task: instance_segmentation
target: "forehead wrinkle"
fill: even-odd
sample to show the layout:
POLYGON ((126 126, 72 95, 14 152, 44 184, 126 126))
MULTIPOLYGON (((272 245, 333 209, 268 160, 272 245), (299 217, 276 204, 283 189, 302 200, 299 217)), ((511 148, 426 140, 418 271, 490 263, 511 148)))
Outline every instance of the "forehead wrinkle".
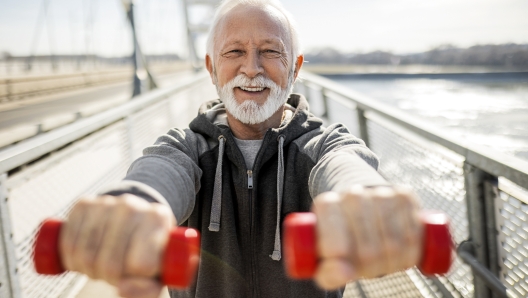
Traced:
POLYGON ((253 44, 252 40, 243 41, 239 39, 238 39, 231 41, 227 40, 224 44, 221 44, 218 53, 221 56, 225 50, 229 49, 229 47, 234 46, 241 46, 253 48, 256 47, 256 48, 267 45, 277 46, 279 47, 281 52, 286 52, 286 48, 285 44, 283 40, 277 37, 278 38, 269 38, 265 39, 258 43, 253 44))
POLYGON ((276 44, 284 47, 285 46, 283 41, 281 40, 283 39, 266 39, 264 40, 263 40, 262 44, 276 44))
MULTIPOLYGON (((286 49, 286 39, 290 44, 290 48, 292 47, 291 34, 289 31, 289 27, 284 15, 283 15, 273 7, 268 6, 264 7, 252 6, 245 6, 239 5, 233 9, 223 17, 217 25, 218 35, 228 36, 232 33, 235 34, 237 30, 238 22, 234 22, 231 18, 240 18, 246 16, 242 13, 246 8, 245 12, 251 14, 258 10, 258 13, 265 14, 266 16, 271 22, 266 22, 263 26, 270 30, 266 30, 269 34, 275 37, 283 48, 286 49)), ((220 48, 222 48, 232 43, 223 43, 220 48)), ((213 48, 218 45, 218 39, 213 44, 213 48)), ((273 41, 273 39, 266 39, 266 41, 273 41)), ((223 38, 224 41, 229 38, 223 38)), ((244 44, 244 41, 239 43, 244 44)), ((251 38, 247 41, 251 40, 251 38)))
MULTIPOLYGON (((274 45, 278 45, 284 47, 285 47, 284 42, 280 39, 276 38, 278 39, 266 39, 259 43, 258 45, 265 45, 269 44, 274 45)), ((250 40, 246 41, 238 40, 233 40, 235 41, 227 42, 226 43, 223 47, 227 47, 233 45, 246 45, 252 43, 250 40)))

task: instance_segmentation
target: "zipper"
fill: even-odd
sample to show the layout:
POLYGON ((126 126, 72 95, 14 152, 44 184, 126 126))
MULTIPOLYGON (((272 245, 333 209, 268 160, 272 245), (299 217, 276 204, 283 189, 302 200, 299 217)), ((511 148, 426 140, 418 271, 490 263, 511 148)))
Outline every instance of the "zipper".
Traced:
POLYGON ((252 170, 247 170, 248 182, 248 189, 253 189, 253 174, 252 170))
MULTIPOLYGON (((254 250, 253 227, 253 213, 252 215, 253 207, 253 192, 254 184, 253 171, 248 169, 246 173, 247 173, 247 181, 249 205, 249 211, 250 231, 249 235, 250 241, 250 251, 251 255, 250 259, 251 275, 250 283, 251 291, 251 297, 259 298, 259 293, 257 285, 256 266, 255 255, 254 250)), ((259 158, 266 143, 269 137, 269 133, 267 132, 263 139, 262 145, 257 154, 255 158, 254 164, 257 164, 259 162, 259 158)))
POLYGON ((247 179, 248 177, 247 185, 248 189, 249 207, 250 232, 250 238, 251 266, 251 282, 252 284, 251 289, 252 293, 252 297, 257 297, 257 293, 255 277, 256 274, 255 271, 254 250, 252 232, 253 225, 252 214, 252 206, 253 200, 252 196, 253 192, 253 170, 247 170, 247 179))

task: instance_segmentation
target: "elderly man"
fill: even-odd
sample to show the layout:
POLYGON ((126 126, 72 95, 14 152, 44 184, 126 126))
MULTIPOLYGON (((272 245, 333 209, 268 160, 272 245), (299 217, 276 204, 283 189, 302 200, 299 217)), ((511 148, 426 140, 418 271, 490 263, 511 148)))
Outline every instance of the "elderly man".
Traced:
POLYGON ((362 141, 351 135, 343 125, 322 126, 322 122, 311 114, 304 96, 289 93, 303 63, 293 19, 276 0, 226 0, 218 9, 209 39, 206 66, 221 98, 204 104, 188 129, 172 129, 144 151, 144 155, 132 164, 124 181, 96 199, 82 199, 74 207, 61 232, 60 248, 65 267, 117 285, 122 296, 129 297, 156 297, 162 288, 155 276, 159 273, 160 257, 170 228, 176 224, 192 227, 202 232, 201 261, 195 286, 186 291, 171 291, 172 297, 340 297, 345 283, 360 277, 374 277, 413 266, 419 260, 418 246, 421 231, 415 201, 410 193, 388 187, 376 170, 378 160, 362 141), (320 260, 314 281, 296 281, 288 279, 284 271, 281 242, 281 222, 288 213, 313 210, 318 218, 318 250, 320 260))

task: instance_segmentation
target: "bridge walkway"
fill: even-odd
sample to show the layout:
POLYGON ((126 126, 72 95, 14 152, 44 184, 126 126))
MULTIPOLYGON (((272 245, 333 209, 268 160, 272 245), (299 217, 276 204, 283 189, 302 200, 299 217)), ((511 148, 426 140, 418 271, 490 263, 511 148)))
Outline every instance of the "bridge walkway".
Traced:
MULTIPOLYGON (((309 100, 313 112, 329 121, 345 123, 355 135, 361 136, 381 159, 380 173, 394 184, 411 186, 419 195, 425 208, 442 210, 451 217, 454 239, 460 253, 450 273, 443 277, 423 277, 415 268, 374 280, 362 280, 348 285, 344 297, 480 297, 523 297, 528 295, 528 190, 528 163, 496 152, 473 147, 407 115, 382 105, 318 76, 308 73, 302 73, 303 80, 296 85, 296 91, 305 94, 309 100)), ((0 297, 79 297, 88 296, 113 297, 110 289, 99 283, 86 283, 86 279, 72 272, 55 277, 39 277, 33 270, 31 262, 32 241, 40 222, 50 216, 63 217, 81 194, 93 194, 103 187, 121 179, 132 160, 140 156, 142 148, 148 146, 169 127, 185 127, 194 116, 201 101, 217 97, 206 73, 197 73, 159 90, 155 90, 111 109, 77 121, 0 150, 0 297)))

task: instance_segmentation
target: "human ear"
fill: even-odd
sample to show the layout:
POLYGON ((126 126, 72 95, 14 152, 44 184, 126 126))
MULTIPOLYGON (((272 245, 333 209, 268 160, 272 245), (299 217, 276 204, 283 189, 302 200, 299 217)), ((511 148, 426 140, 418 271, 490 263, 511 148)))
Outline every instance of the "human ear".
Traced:
POLYGON ((205 61, 206 68, 208 71, 210 75, 213 85, 216 85, 216 79, 215 81, 214 71, 213 62, 209 54, 206 54, 205 61))
POLYGON ((304 56, 302 54, 298 56, 296 60, 294 74, 294 80, 296 79, 301 68, 303 64, 304 60, 304 56))

